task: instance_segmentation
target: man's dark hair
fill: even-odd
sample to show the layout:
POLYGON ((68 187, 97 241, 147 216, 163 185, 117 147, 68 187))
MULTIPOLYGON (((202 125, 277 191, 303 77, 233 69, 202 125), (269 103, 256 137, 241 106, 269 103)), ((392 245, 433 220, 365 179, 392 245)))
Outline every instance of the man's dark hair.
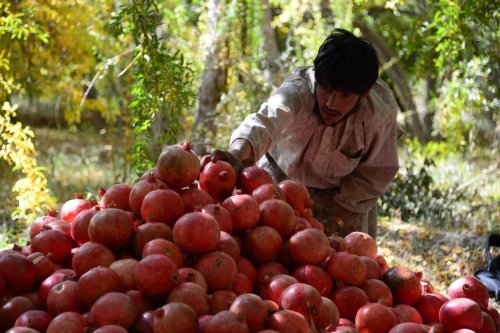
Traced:
POLYGON ((356 36, 350 32, 342 29, 335 29, 333 33, 329 35, 320 47, 317 55, 314 61, 315 75, 317 83, 329 90, 335 90, 349 93, 362 94, 369 90, 377 80, 379 67, 376 50, 368 40, 356 36))

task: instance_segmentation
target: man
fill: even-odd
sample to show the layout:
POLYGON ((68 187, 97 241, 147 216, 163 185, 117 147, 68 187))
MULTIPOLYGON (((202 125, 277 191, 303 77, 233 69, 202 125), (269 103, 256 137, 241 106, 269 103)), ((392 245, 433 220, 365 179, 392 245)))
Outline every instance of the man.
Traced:
POLYGON ((324 224, 326 235, 336 234, 344 236, 353 231, 362 231, 376 237, 376 203, 398 170, 397 144, 397 104, 388 86, 378 79, 378 61, 376 51, 368 41, 342 29, 336 29, 322 44, 314 61, 314 67, 303 67, 295 69, 261 107, 259 111, 248 116, 232 134, 228 151, 215 151, 212 157, 224 159, 232 163, 247 165, 255 163, 270 172, 275 183, 288 178, 301 181, 308 187, 315 204, 313 211, 314 217, 324 224))

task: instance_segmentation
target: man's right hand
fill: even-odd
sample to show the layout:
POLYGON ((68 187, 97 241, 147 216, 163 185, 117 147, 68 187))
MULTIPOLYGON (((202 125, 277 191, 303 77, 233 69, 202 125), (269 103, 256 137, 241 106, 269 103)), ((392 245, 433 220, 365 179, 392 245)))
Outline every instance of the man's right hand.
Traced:
POLYGON ((242 165, 240 161, 234 155, 227 151, 218 149, 214 149, 211 153, 210 155, 204 155, 200 161, 201 166, 201 170, 210 162, 215 162, 219 160, 225 161, 226 162, 230 164, 235 170, 238 175, 242 168, 242 165))

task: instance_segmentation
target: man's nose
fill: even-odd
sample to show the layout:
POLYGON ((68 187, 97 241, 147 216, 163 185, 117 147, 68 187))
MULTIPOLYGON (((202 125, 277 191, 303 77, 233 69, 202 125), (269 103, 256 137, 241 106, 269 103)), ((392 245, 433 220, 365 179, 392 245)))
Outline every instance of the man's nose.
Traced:
POLYGON ((336 105, 338 100, 336 91, 331 93, 328 96, 328 98, 326 104, 326 106, 330 109, 334 109, 336 105))

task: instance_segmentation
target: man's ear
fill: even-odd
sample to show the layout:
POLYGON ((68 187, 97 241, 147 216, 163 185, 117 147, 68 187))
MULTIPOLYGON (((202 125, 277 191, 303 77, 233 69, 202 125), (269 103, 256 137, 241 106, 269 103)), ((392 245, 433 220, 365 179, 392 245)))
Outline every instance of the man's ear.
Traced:
POLYGON ((371 87, 370 89, 366 91, 366 92, 361 95, 362 98, 363 96, 363 98, 368 96, 371 90, 371 87))

